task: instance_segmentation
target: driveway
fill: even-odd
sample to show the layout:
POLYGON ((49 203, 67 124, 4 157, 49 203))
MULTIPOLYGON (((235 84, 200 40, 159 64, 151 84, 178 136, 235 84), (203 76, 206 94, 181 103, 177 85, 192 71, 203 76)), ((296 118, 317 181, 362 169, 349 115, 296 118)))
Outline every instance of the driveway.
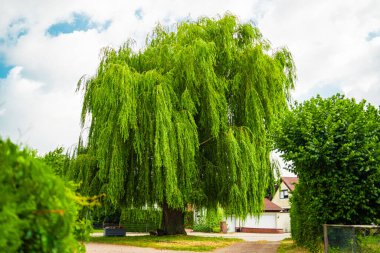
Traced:
POLYGON ((131 246, 115 245, 108 244, 94 243, 90 243, 86 244, 86 253, 189 253, 192 251, 179 251, 165 250, 161 250, 150 248, 135 247, 131 246))
POLYGON ((215 233, 190 232, 188 232, 188 235, 200 236, 211 237, 218 237, 235 238, 239 238, 244 240, 245 241, 255 242, 260 241, 278 242, 281 241, 286 238, 290 238, 291 237, 290 233, 273 234, 265 233, 240 233, 242 232, 236 233, 229 233, 225 234, 215 233))
MULTIPOLYGON (((278 242, 286 238, 290 238, 291 237, 290 233, 273 234, 263 233, 229 233, 225 234, 217 233, 209 233, 197 232, 187 231, 188 236, 189 235, 195 236, 214 237, 239 238, 245 241, 255 242, 260 241, 278 242)), ((149 233, 133 233, 127 232, 127 236, 138 236, 149 235, 149 233)), ((103 236, 103 233, 93 233, 92 236, 103 236)))
MULTIPOLYGON (((248 233, 230 233, 224 234, 214 233, 188 232, 188 235, 198 236, 213 237, 239 238, 244 240, 245 242, 240 243, 213 251, 215 253, 276 253, 281 240, 291 237, 289 233, 279 234, 270 234, 248 233)), ((95 243, 87 243, 86 248, 88 253, 158 253, 190 253, 190 251, 157 250, 159 249, 146 248, 127 246, 105 244, 95 243)), ((149 235, 146 233, 128 233, 126 234, 132 236, 141 235, 149 235)), ((102 236, 102 233, 94 233, 93 236, 102 236)))
POLYGON ((215 250, 214 253, 276 253, 278 248, 280 244, 279 242, 267 242, 263 243, 253 242, 244 242, 227 247, 215 250))
MULTIPOLYGON (((128 246, 116 245, 105 244, 93 243, 87 243, 86 246, 86 252, 89 253, 197 253, 192 251, 181 251, 165 250, 161 250, 150 248, 145 248, 128 246)), ((269 242, 265 243, 251 242, 244 242, 242 243, 234 244, 234 245, 212 251, 214 253, 276 253, 280 242, 269 242)))

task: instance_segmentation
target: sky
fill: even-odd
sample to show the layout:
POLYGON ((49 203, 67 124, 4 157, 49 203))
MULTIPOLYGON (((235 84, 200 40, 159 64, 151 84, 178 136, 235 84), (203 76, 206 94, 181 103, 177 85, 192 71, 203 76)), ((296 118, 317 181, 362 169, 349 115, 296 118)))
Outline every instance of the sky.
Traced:
POLYGON ((234 1, 211 0, 207 1, 151 0, 130 1, 120 0, 95 1, 89 0, 63 1, 53 0, 0 0, 0 136, 37 150, 41 155, 60 146, 70 149, 75 146, 81 133, 80 118, 82 94, 75 92, 78 80, 83 76, 93 76, 99 63, 101 49, 105 47, 117 48, 130 38, 136 42, 136 49, 143 47, 147 36, 157 24, 172 26, 183 20, 195 20, 199 17, 206 16, 215 18, 228 12, 237 16, 241 22, 250 22, 258 27, 274 48, 287 47, 293 55, 297 70, 297 80, 296 87, 292 94, 294 100, 303 101, 319 94, 325 97, 340 93, 358 100, 365 99, 376 106, 380 106, 380 1, 374 0, 321 0, 317 1, 283 0, 260 0, 234 1))

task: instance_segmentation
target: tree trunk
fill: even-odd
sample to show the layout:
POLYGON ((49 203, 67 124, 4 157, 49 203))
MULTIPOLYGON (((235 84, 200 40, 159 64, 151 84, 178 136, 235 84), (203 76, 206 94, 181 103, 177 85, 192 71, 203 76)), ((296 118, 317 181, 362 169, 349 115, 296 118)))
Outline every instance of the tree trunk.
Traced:
POLYGON ((164 203, 163 206, 162 211, 163 215, 162 220, 162 229, 164 234, 168 235, 172 235, 181 234, 185 235, 187 234, 185 230, 184 223, 185 214, 182 210, 170 208, 167 203, 164 203))

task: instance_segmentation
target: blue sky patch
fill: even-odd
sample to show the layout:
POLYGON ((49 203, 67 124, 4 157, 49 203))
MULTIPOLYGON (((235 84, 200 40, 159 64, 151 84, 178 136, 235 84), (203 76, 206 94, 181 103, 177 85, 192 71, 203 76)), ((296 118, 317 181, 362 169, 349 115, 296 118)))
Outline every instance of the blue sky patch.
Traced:
POLYGON ((1 53, 0 56, 0 79, 5 79, 7 77, 9 72, 14 66, 7 65, 4 57, 1 53))
POLYGON ((370 41, 377 37, 380 37, 380 30, 376 30, 378 31, 369 32, 366 39, 368 41, 370 41))
POLYGON ((108 20, 102 23, 95 22, 90 19, 90 17, 84 14, 77 13, 73 13, 73 20, 71 21, 66 21, 58 23, 52 25, 48 28, 47 33, 48 34, 54 37, 58 36, 61 34, 67 34, 72 33, 76 31, 87 31, 91 29, 95 29, 99 32, 101 32, 107 30, 111 24, 111 20, 108 20))
POLYGON ((343 94, 345 94, 344 93, 341 87, 341 81, 337 80, 333 81, 323 81, 319 83, 315 86, 307 91, 307 93, 302 95, 299 99, 299 101, 303 101, 312 98, 310 97, 315 97, 319 94, 322 98, 327 98, 332 96, 338 93, 343 94))
POLYGON ((142 20, 143 18, 143 12, 142 8, 139 8, 135 10, 134 14, 135 16, 138 20, 142 20))

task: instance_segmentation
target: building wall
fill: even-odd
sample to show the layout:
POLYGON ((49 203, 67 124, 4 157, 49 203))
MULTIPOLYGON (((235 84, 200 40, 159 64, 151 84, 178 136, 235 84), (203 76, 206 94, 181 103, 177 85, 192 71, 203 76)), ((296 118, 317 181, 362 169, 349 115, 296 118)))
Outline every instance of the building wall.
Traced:
POLYGON ((277 228, 276 215, 276 213, 263 213, 258 217, 252 216, 248 216, 244 222, 242 227, 257 228, 277 228))
POLYGON ((284 212, 282 213, 278 213, 277 216, 277 227, 283 229, 284 232, 287 233, 291 231, 290 222, 290 214, 288 212, 284 212))
POLYGON ((236 231, 236 227, 238 227, 238 224, 236 224, 237 220, 234 216, 230 216, 225 218, 226 220, 228 232, 234 232, 236 231))
POLYGON ((272 202, 277 205, 281 207, 282 208, 289 209, 290 207, 290 205, 289 198, 285 199, 281 199, 280 196, 281 189, 282 190, 288 190, 288 195, 290 198, 290 194, 291 195, 287 186, 282 182, 280 186, 273 197, 272 202))
POLYGON ((283 233, 281 232, 289 233, 291 229, 290 226, 290 214, 286 212, 267 212, 262 214, 260 219, 254 216, 247 216, 244 221, 238 218, 234 217, 226 217, 225 221, 226 220, 228 228, 228 232, 235 232, 235 228, 241 227, 243 232, 266 233, 283 233))

